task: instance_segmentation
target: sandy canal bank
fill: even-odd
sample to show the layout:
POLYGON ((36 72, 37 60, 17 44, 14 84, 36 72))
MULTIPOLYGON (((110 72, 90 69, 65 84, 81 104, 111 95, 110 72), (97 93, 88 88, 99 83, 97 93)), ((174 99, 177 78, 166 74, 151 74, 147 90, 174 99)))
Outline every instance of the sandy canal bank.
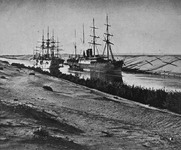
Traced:
POLYGON ((0 72, 0 149, 16 149, 20 150, 33 149, 55 150, 62 149, 78 149, 76 150, 87 149, 93 150, 102 149, 106 150, 115 149, 179 149, 181 146, 181 117, 178 115, 148 108, 133 102, 127 102, 119 97, 120 102, 116 102, 107 95, 67 81, 44 75, 35 72, 35 75, 28 75, 32 71, 25 69, 20 69, 11 66, 5 63, 0 62, 1 71, 0 72), (53 91, 48 91, 42 87, 46 85, 52 87, 53 91))

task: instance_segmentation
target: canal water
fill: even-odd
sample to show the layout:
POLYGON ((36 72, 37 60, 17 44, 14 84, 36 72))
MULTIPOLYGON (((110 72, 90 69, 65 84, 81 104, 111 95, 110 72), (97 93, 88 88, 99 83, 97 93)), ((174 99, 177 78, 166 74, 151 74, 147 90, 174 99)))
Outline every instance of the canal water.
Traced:
MULTIPOLYGON (((115 81, 120 82, 124 81, 123 82, 128 85, 140 86, 144 88, 153 89, 163 89, 166 91, 176 91, 181 92, 181 78, 167 77, 157 75, 141 74, 135 74, 122 72, 122 78, 118 76, 113 76, 109 74, 104 74, 99 72, 83 71, 74 71, 69 69, 69 66, 65 65, 59 69, 63 73, 75 75, 81 78, 87 79, 90 78, 100 78, 107 81, 113 82, 115 81)), ((34 61, 24 60, 12 59, 0 58, 0 60, 8 61, 10 64, 13 63, 20 63, 25 65, 26 66, 34 66, 35 62, 34 61)), ((48 70, 48 68, 44 68, 44 70, 48 70)))

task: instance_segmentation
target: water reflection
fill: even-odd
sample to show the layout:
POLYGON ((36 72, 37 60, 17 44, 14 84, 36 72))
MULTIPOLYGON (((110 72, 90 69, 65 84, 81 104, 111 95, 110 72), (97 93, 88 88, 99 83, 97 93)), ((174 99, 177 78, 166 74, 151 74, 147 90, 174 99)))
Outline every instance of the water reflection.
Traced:
POLYGON ((108 74, 101 72, 94 71, 90 71, 90 78, 93 79, 99 79, 103 81, 114 82, 121 82, 122 83, 123 82, 121 74, 120 76, 116 75, 108 74))
POLYGON ((129 85, 141 86, 141 87, 145 88, 158 89, 162 89, 166 91, 181 91, 181 82, 180 78, 168 77, 161 76, 157 75, 141 74, 135 74, 127 73, 123 72, 123 79, 124 83, 128 84, 129 85))
POLYGON ((116 75, 108 74, 101 72, 93 70, 85 71, 76 71, 69 69, 67 69, 69 70, 63 68, 59 70, 64 73, 66 73, 68 71, 70 75, 71 74, 74 75, 80 78, 87 79, 99 79, 103 81, 112 82, 121 82, 121 83, 123 82, 122 77, 121 75, 116 75))

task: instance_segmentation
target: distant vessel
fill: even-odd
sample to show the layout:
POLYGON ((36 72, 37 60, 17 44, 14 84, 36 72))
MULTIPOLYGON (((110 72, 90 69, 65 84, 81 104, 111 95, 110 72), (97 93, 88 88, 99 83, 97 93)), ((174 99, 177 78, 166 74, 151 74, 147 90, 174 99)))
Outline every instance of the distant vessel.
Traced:
POLYGON ((122 60, 120 61, 116 61, 112 52, 111 45, 113 45, 114 44, 110 42, 110 37, 112 36, 114 36, 109 33, 109 29, 110 25, 108 23, 108 15, 106 18, 106 33, 104 33, 106 36, 104 40, 103 40, 105 43, 105 45, 102 56, 101 54, 100 56, 98 53, 97 45, 101 45, 97 43, 96 44, 96 39, 100 37, 96 36, 95 30, 98 29, 95 27, 94 18, 93 21, 92 32, 93 34, 91 35, 92 39, 92 41, 88 43, 92 45, 92 48, 88 49, 85 51, 83 51, 83 55, 82 56, 77 58, 74 62, 68 63, 70 67, 75 66, 76 66, 84 70, 89 69, 92 71, 95 71, 107 73, 121 75, 123 62, 122 60), (97 55, 96 53, 97 50, 97 55))
MULTIPOLYGON (((67 64, 68 64, 70 68, 69 69, 77 71, 83 71, 83 67, 82 69, 78 64, 77 66, 80 57, 81 56, 77 54, 77 50, 76 39, 76 29, 75 32, 75 37, 74 50, 74 54, 68 56, 70 57, 67 59, 67 64)), ((84 31, 84 26, 83 29, 84 31)))
POLYGON ((42 41, 40 41, 41 44, 38 48, 38 45, 34 51, 33 55, 33 59, 36 61, 35 66, 40 67, 44 69, 45 68, 49 68, 52 60, 57 63, 60 64, 62 65, 60 66, 63 66, 64 60, 65 59, 62 59, 60 54, 59 51, 63 50, 59 48, 59 43, 57 38, 57 42, 54 37, 54 32, 53 30, 52 37, 50 37, 49 32, 49 26, 48 28, 47 35, 47 39, 44 38, 44 30, 42 36, 42 41))

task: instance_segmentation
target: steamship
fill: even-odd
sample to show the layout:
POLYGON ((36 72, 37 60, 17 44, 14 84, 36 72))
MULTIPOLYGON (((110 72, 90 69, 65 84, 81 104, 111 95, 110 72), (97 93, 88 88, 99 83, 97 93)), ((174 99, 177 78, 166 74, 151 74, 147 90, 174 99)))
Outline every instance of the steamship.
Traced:
POLYGON ((103 54, 99 56, 97 46, 101 45, 97 43, 96 40, 96 39, 100 37, 96 36, 96 29, 99 29, 95 27, 95 22, 93 18, 93 20, 92 33, 92 35, 90 35, 92 39, 92 41, 88 43, 92 45, 93 46, 85 51, 84 50, 82 56, 77 56, 75 52, 75 55, 76 57, 68 59, 67 62, 71 69, 72 68, 78 68, 83 70, 87 70, 101 72, 119 75, 121 75, 123 62, 122 60, 120 61, 116 61, 112 52, 111 45, 113 45, 114 44, 110 41, 110 37, 113 36, 113 35, 109 33, 109 28, 110 26, 108 22, 108 16, 106 16, 106 31, 104 40, 105 44, 103 52, 103 54))

